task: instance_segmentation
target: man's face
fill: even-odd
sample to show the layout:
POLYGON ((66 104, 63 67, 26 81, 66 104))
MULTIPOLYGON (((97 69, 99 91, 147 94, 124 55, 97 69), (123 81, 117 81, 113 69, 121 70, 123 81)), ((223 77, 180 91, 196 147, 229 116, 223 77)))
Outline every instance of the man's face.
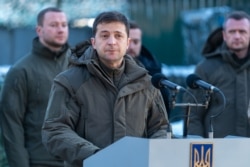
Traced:
POLYGON ((94 38, 91 39, 93 48, 96 49, 96 50, 101 61, 107 66, 113 69, 118 68, 121 66, 122 61, 127 49, 129 44, 129 40, 128 36, 126 32, 126 28, 124 24, 119 22, 112 22, 110 23, 101 23, 97 25, 97 31, 94 38))
POLYGON ((136 28, 137 29, 130 29, 129 34, 130 39, 130 43, 129 47, 127 51, 127 54, 131 55, 133 57, 139 56, 141 49, 142 42, 141 44, 142 33, 140 29, 136 28))
POLYGON ((41 42, 42 43, 46 46, 52 50, 56 51, 61 49, 60 48, 67 42, 68 38, 68 24, 66 15, 62 12, 47 12, 44 17, 43 25, 42 26, 40 25, 37 26, 37 33, 41 42))
POLYGON ((248 20, 246 19, 237 20, 233 19, 229 19, 225 24, 225 29, 223 32, 223 37, 229 49, 235 52, 238 52, 243 50, 247 50, 249 45, 250 37, 250 24, 248 20))

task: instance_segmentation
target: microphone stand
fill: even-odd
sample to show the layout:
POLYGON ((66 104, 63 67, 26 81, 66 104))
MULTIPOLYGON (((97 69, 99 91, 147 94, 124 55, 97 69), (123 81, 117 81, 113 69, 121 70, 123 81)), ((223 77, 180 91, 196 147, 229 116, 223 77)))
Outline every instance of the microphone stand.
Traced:
POLYGON ((183 136, 185 139, 187 136, 188 129, 189 123, 189 116, 191 111, 191 107, 204 107, 206 110, 208 107, 208 103, 209 105, 211 91, 206 91, 205 102, 205 104, 195 103, 176 103, 176 96, 178 92, 178 90, 174 90, 171 97, 172 101, 171 99, 172 105, 171 103, 171 108, 180 107, 186 107, 185 115, 186 115, 185 119, 184 119, 183 136))

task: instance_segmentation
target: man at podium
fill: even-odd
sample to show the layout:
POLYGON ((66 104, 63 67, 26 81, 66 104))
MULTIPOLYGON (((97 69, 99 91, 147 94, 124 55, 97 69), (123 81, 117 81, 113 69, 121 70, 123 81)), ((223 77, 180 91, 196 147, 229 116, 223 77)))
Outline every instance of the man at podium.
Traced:
POLYGON ((84 42, 73 51, 70 68, 56 77, 53 84, 42 131, 43 142, 47 149, 51 154, 64 160, 67 167, 82 167, 83 160, 94 154, 101 149, 106 147, 125 136, 130 136, 146 138, 166 138, 167 134, 166 130, 169 124, 165 107, 160 91, 151 84, 151 77, 146 70, 138 65, 131 56, 125 54, 129 44, 129 24, 127 18, 122 14, 118 12, 103 12, 97 16, 93 25, 93 38, 89 41, 84 42))

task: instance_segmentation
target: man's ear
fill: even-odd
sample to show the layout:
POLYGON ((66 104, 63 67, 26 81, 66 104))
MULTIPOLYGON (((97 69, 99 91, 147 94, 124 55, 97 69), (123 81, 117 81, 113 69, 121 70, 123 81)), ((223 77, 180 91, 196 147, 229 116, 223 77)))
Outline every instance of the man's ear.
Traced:
POLYGON ((226 38, 225 40, 226 36, 225 31, 223 29, 222 34, 223 39, 225 42, 226 38))
POLYGON ((36 32, 38 35, 39 36, 40 36, 41 30, 41 26, 37 25, 36 28, 36 32))
POLYGON ((92 37, 91 39, 91 43, 93 48, 96 49, 95 46, 95 38, 92 37))
POLYGON ((131 40, 131 38, 128 38, 127 44, 127 48, 128 50, 131 40))

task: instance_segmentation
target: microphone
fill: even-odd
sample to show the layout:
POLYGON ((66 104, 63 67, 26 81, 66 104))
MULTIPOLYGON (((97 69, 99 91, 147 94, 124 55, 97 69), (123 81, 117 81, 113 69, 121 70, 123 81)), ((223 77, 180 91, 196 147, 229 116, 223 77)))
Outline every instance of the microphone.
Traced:
POLYGON ((186 82, 187 84, 190 88, 195 89, 199 88, 199 87, 204 89, 206 90, 213 91, 217 91, 215 92, 221 91, 218 88, 202 80, 201 79, 201 78, 194 74, 191 74, 187 77, 186 82))
POLYGON ((172 90, 179 91, 181 89, 185 89, 180 86, 168 80, 166 76, 160 73, 158 73, 156 74, 151 78, 151 83, 152 81, 153 86, 159 89, 166 86, 167 87, 172 90))
POLYGON ((210 84, 205 82, 206 81, 201 80, 201 78, 194 74, 192 74, 188 76, 186 82, 189 87, 193 89, 196 89, 200 87, 206 90, 209 90, 211 94, 212 91, 217 92, 221 95, 223 102, 222 110, 221 111, 210 116, 209 129, 208 136, 209 138, 213 138, 214 136, 213 137, 214 132, 213 127, 213 119, 217 117, 223 113, 225 109, 226 103, 226 99, 222 91, 218 88, 210 84))

